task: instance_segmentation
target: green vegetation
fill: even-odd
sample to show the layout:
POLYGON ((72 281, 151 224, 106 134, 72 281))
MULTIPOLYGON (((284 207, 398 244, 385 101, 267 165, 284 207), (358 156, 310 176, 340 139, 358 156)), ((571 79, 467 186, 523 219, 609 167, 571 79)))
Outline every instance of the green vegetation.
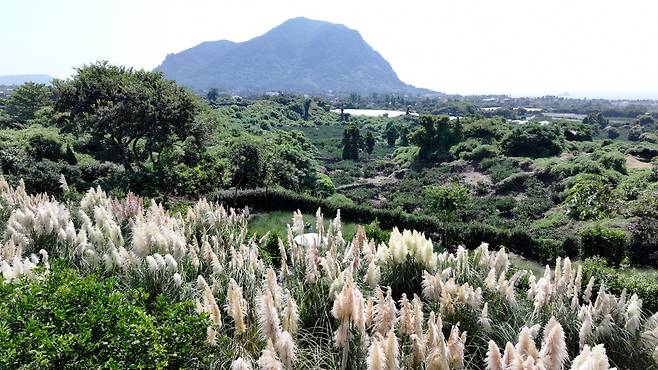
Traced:
POLYGON ((205 316, 195 314, 193 301, 173 302, 163 296, 152 297, 142 289, 123 290, 118 280, 92 274, 85 276, 61 263, 57 263, 44 281, 23 280, 14 284, 0 282, 0 368, 175 368, 184 367, 195 368, 208 367, 217 361, 216 355, 206 344, 205 330, 209 321, 205 316))
MULTIPOLYGON (((81 67, 72 78, 48 86, 26 83, 0 102, 0 170, 7 183, 0 183, 0 218, 6 251, 19 243, 27 261, 43 247, 58 262, 38 279, 1 285, 0 336, 13 339, 2 349, 7 368, 19 365, 56 368, 65 363, 90 367, 126 367, 133 364, 148 367, 227 367, 237 355, 255 359, 267 344, 254 328, 235 343, 232 330, 214 333, 223 352, 205 346, 208 317, 195 315, 189 308, 196 296, 191 281, 213 270, 216 296, 224 301, 229 276, 248 292, 252 304, 260 281, 251 281, 226 260, 214 262, 211 255, 195 251, 207 266, 187 276, 192 260, 179 273, 189 289, 181 293, 158 280, 145 280, 143 266, 124 274, 115 265, 147 237, 134 239, 136 213, 182 237, 186 248, 216 248, 217 259, 240 255, 258 257, 260 274, 268 265, 283 269, 284 248, 291 248, 286 224, 294 235, 322 230, 337 238, 336 223, 312 219, 318 208, 347 222, 335 244, 338 253, 346 253, 349 242, 361 243, 360 224, 374 246, 396 245, 397 228, 424 232, 422 237, 407 231, 403 240, 433 240, 430 252, 474 250, 484 241, 520 256, 510 273, 556 262, 557 257, 583 262, 584 286, 591 276, 611 294, 641 297, 651 312, 657 310, 655 276, 658 260, 658 106, 646 101, 621 106, 613 103, 544 98, 499 100, 500 108, 480 98, 418 98, 392 95, 315 97, 281 94, 245 97, 228 96, 212 89, 198 96, 155 73, 99 63, 81 67), (25 221, 19 212, 34 212, 37 206, 71 223, 63 238, 42 230, 17 227, 25 221), (227 216, 206 203, 193 203, 200 196, 239 209, 248 208, 253 217, 228 231, 211 222, 227 216), (107 316, 107 339, 100 336, 89 307, 95 305, 107 316), (346 109, 400 109, 398 117, 349 114, 346 109), (59 324, 79 316, 79 325, 63 333, 59 324), (99 185, 115 198, 86 193, 99 185), (71 240, 84 237, 91 241, 73 248, 71 240), (170 214, 151 204, 151 199, 168 207, 170 214), (26 196, 46 191, 54 198, 26 196), (92 253, 71 258, 88 246, 92 253), (98 207, 111 211, 112 224, 98 207), (180 335, 181 341, 169 341, 167 335, 180 335), (222 215, 202 213, 210 207, 222 215), (139 343, 124 345, 125 336, 139 343), (300 210, 291 223, 290 212, 300 210), (171 220, 162 226, 154 220, 171 220)), ((341 356, 330 353, 336 327, 328 307, 344 282, 345 265, 338 271, 307 268, 301 262, 286 288, 296 297, 305 331, 299 336, 301 364, 315 363, 336 369, 341 356), (327 278, 317 285, 307 284, 315 275, 327 278)), ((394 266, 377 262, 382 286, 390 286, 396 299, 423 294, 421 286, 426 261, 402 261, 394 266)), ((515 340, 527 317, 545 324, 550 316, 532 315, 532 302, 523 301, 517 313, 484 288, 495 315, 523 318, 494 340, 515 340)), ((489 336, 474 324, 473 310, 448 317, 447 324, 461 323, 473 336, 471 360, 483 355, 489 336)), ((480 270, 472 275, 457 275, 457 283, 481 286, 489 271, 480 270)), ((375 294, 375 286, 363 284, 371 260, 363 260, 355 274, 367 295, 375 294)), ((571 316, 561 318, 568 336, 578 331, 571 316)), ((532 281, 518 276, 519 297, 525 296, 532 281)), ((607 341, 624 350, 635 344, 625 332, 624 343, 607 341)), ((321 261, 330 247, 302 260, 321 261)), ((619 367, 626 366, 615 351, 606 346, 619 367)), ((17 262, 3 255, 3 271, 17 262)), ((579 343, 569 342, 571 357, 578 354, 579 343)), ((441 311, 441 302, 424 302, 441 311)), ((644 355, 634 353, 636 361, 645 361, 644 355)))

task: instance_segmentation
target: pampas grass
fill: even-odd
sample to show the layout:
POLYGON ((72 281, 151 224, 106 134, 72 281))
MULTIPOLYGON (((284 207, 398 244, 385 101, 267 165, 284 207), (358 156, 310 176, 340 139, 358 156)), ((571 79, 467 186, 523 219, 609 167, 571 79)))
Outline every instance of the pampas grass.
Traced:
POLYGON ((317 238, 309 245, 298 245, 293 238, 304 233, 302 215, 296 211, 286 241, 279 241, 280 264, 272 266, 258 255, 265 242, 249 235, 245 215, 202 198, 183 213, 168 213, 161 204, 152 201, 145 209, 143 200, 131 193, 124 199, 113 199, 99 187, 88 191, 78 205, 63 204, 45 195, 28 196, 22 184, 13 189, 0 176, 0 204, 8 216, 6 232, 0 251, 0 269, 4 282, 47 275, 51 259, 66 259, 83 271, 96 270, 117 278, 125 288, 142 288, 155 296, 162 293, 175 300, 193 299, 198 313, 208 315, 207 342, 227 357, 217 361, 220 368, 243 369, 321 368, 382 369, 414 368, 435 369, 608 369, 610 364, 649 368, 658 354, 658 316, 645 317, 641 299, 635 295, 618 297, 606 291, 604 283, 591 278, 583 288, 583 269, 567 258, 559 258, 540 275, 511 268, 507 250, 483 243, 473 252, 459 246, 455 253, 438 253, 430 238, 416 231, 394 229, 388 242, 376 245, 361 227, 352 241, 344 241, 339 212, 325 231, 321 210, 316 213, 317 238), (222 310, 230 318, 223 323, 222 310))

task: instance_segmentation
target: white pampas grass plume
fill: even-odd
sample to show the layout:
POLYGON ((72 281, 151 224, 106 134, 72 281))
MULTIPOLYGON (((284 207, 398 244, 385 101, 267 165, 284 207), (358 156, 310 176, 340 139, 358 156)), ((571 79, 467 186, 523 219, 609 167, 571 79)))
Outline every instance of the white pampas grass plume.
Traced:
POLYGON ((519 334, 518 341, 517 345, 515 346, 515 350, 517 357, 521 357, 525 361, 529 356, 536 360, 539 359, 539 352, 536 347, 530 328, 524 326, 519 334))
POLYGON ((605 349, 602 343, 591 348, 587 345, 585 345, 580 354, 572 361, 571 370, 610 370, 609 364, 605 349))
POLYGON ((450 370, 450 366, 449 366, 447 357, 445 351, 445 347, 439 346, 430 351, 428 355, 425 364, 425 370, 450 370))
POLYGON ((281 321, 282 328, 290 333, 294 333, 297 331, 299 318, 298 307, 294 299, 291 295, 290 291, 286 288, 286 305, 282 312, 282 323, 281 321))
POLYGON ((370 345, 368 349, 367 366, 368 370, 386 370, 386 362, 385 355, 381 341, 380 337, 377 333, 372 339, 370 345))
POLYGON ((241 357, 239 357, 239 358, 233 361, 231 365, 230 370, 252 370, 252 366, 250 362, 246 360, 241 357))
POLYGON ((386 360, 386 370, 400 370, 399 361, 399 346, 398 341, 393 328, 391 328, 387 334, 384 345, 384 349, 386 360))
POLYGON ((635 336, 640 327, 640 323, 642 311, 642 300, 638 298, 637 294, 633 294, 627 305, 626 310, 624 314, 625 320, 625 329, 630 332, 631 336, 635 336))
POLYGON ((487 332, 491 330, 491 320, 488 315, 488 303, 485 302, 479 318, 478 320, 478 324, 487 332))
POLYGON ((213 326, 209 326, 207 329, 207 341, 210 345, 214 346, 217 344, 216 339, 216 334, 217 334, 215 329, 213 326))
POLYGON ((282 288, 278 285, 276 272, 270 267, 266 268, 264 284, 266 289, 270 291, 273 300, 274 306, 278 308, 282 307, 283 299, 283 292, 282 288))
POLYGON ((269 289, 264 289, 257 299, 257 313, 259 324, 259 330, 265 340, 276 340, 277 337, 280 330, 280 322, 277 310, 274 304, 272 294, 269 289))
POLYGON ((385 298, 381 289, 377 288, 376 293, 376 299, 377 301, 374 307, 374 330, 382 335, 388 332, 393 326, 395 324, 397 311, 394 300, 393 300, 391 288, 387 286, 387 292, 385 298))
POLYGON ((153 275, 157 273, 158 269, 158 265, 154 257, 150 255, 146 257, 146 261, 149 273, 150 273, 153 275))
POLYGON ((546 370, 561 370, 568 356, 565 339, 565 335, 562 326, 552 316, 544 328, 544 336, 541 348, 540 355, 542 363, 546 370))
POLYGON ((237 334, 241 334, 245 332, 247 328, 245 322, 245 317, 247 310, 247 301, 243 298, 242 289, 232 277, 229 282, 226 296, 227 298, 227 302, 225 308, 229 316, 233 319, 237 334))
POLYGON ((488 347, 486 362, 486 370, 505 370, 505 365, 504 365, 502 356, 501 356, 499 348, 493 340, 489 340, 488 347))
MULTIPOLYGON (((582 314, 584 311, 584 317, 580 319, 582 320, 581 326, 579 330, 579 344, 580 348, 584 348, 585 344, 592 333, 592 329, 593 325, 592 317, 589 309, 581 310, 582 314)), ((585 306, 582 307, 585 308, 585 306)))
POLYGON ((182 284, 182 278, 180 274, 179 273, 175 273, 172 278, 175 286, 176 288, 180 288, 182 284))
POLYGON ((164 257, 165 262, 167 271, 171 273, 173 273, 177 272, 178 268, 178 264, 177 262, 171 254, 166 254, 164 257))
POLYGON ((260 370, 282 370, 283 366, 278 357, 275 350, 271 339, 268 338, 266 347, 262 351, 261 355, 257 362, 260 370))
POLYGON ((407 298, 406 293, 403 293, 400 302, 399 318, 400 324, 400 329, 403 334, 408 335, 412 334, 414 330, 413 309, 410 303, 407 298))
POLYGON ((512 343, 508 341, 506 344, 505 349, 503 355, 503 362, 505 369, 512 366, 512 364, 516 356, 514 345, 512 343))
POLYGON ((583 300, 585 303, 589 303, 591 299, 592 293, 593 288, 595 280, 594 277, 591 277, 589 281, 583 294, 583 300))
POLYGON ((208 313, 211 320, 216 327, 220 327, 222 324, 221 317, 221 313, 218 305, 217 304, 215 299, 209 286, 206 284, 204 291, 204 310, 208 313))
POLYGON ((428 299, 434 301, 439 301, 440 299, 443 288, 443 284, 441 274, 437 272, 434 276, 426 271, 423 272, 422 290, 423 296, 428 299))
POLYGON ((410 361, 413 366, 417 365, 421 363, 425 360, 425 347, 422 338, 416 334, 411 334, 410 339, 412 344, 412 348, 410 361))
POLYGON ((281 331, 277 337, 275 346, 279 357, 281 361, 287 368, 291 368, 296 358, 296 346, 289 332, 285 331, 281 331))
POLYGON ((494 267, 496 272, 496 276, 506 272, 509 266, 509 259, 508 255, 505 250, 505 248, 501 248, 497 253, 494 262, 494 267))
POLYGON ((466 338, 466 332, 462 332, 460 336, 459 331, 459 323, 458 323, 452 327, 450 335, 448 339, 447 345, 448 357, 450 367, 456 369, 460 369, 464 367, 464 354, 466 338))
POLYGON ((422 330, 423 322, 423 312, 422 308, 423 306, 420 297, 414 293, 413 304, 413 310, 414 328, 414 332, 420 339, 423 335, 423 328, 422 330))
POLYGON ((378 285, 381 276, 381 272, 380 267, 377 263, 376 264, 374 258, 368 265, 368 267, 366 273, 366 282, 370 287, 374 287, 378 285))

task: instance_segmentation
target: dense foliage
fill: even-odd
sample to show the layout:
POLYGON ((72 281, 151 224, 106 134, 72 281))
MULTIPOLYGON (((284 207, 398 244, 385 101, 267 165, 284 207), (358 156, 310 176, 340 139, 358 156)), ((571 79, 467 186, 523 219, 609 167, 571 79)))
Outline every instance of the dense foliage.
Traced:
POLYGON ((63 204, 47 196, 27 194, 22 186, 11 188, 2 181, 2 202, 7 226, 0 258, 1 329, 3 358, 7 365, 47 368, 72 367, 244 368, 277 369, 341 368, 346 369, 503 369, 514 365, 527 369, 591 369, 580 365, 598 362, 598 369, 641 367, 655 369, 658 340, 658 314, 644 313, 642 294, 651 292, 638 287, 612 294, 597 276, 608 273, 606 265, 574 266, 569 258, 559 258, 540 275, 514 267, 504 247, 492 252, 484 242, 471 252, 460 246, 454 254, 443 250, 420 232, 393 228, 385 242, 375 243, 361 227, 351 241, 343 239, 340 213, 327 223, 318 209, 315 221, 315 233, 307 233, 301 212, 294 213, 286 241, 278 240, 278 255, 268 254, 268 238, 249 238, 246 215, 202 199, 189 207, 185 215, 168 212, 157 202, 144 207, 143 199, 130 194, 126 199, 111 198, 100 188, 88 190, 81 199, 63 204))

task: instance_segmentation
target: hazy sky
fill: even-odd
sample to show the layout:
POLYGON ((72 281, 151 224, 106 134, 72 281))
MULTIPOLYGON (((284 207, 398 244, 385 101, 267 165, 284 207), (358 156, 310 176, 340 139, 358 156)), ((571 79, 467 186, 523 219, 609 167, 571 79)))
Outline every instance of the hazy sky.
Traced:
POLYGON ((335 0, 331 1, 167 0, 0 0, 0 75, 11 74, 44 73, 59 77, 70 76, 73 67, 99 60, 149 69, 156 67, 168 53, 178 52, 204 41, 223 39, 243 41, 263 33, 289 18, 301 16, 344 24, 359 31, 367 42, 387 59, 404 82, 448 93, 501 93, 517 95, 540 95, 567 92, 574 96, 641 97, 658 97, 658 0, 405 0, 391 1, 335 0))

